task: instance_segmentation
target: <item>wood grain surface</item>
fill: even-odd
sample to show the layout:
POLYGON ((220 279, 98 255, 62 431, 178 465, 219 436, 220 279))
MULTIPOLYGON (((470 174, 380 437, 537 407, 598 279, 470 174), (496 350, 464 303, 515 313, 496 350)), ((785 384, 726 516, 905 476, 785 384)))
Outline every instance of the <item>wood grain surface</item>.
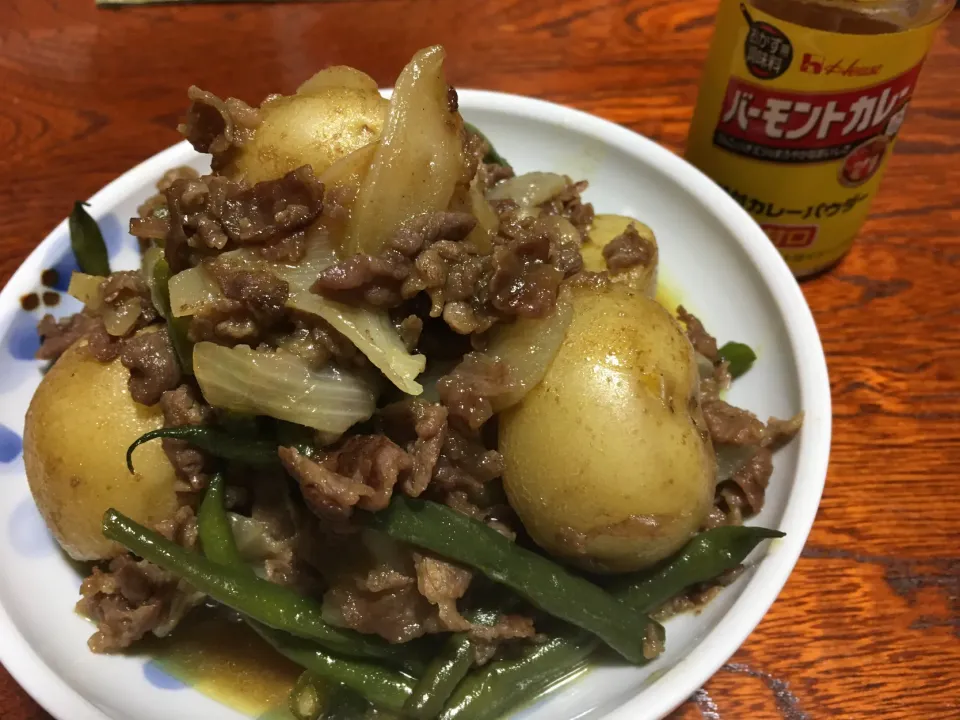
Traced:
MULTIPOLYGON (((804 555, 771 612, 731 661, 673 716, 673 720, 844 718, 960 719, 960 239, 960 13, 953 13, 939 33, 871 218, 850 255, 835 270, 803 285, 828 354, 835 411, 833 450, 826 492, 804 555)), ((5 282, 34 246, 63 218, 72 200, 87 197, 128 168, 179 139, 173 128, 185 108, 185 89, 192 84, 255 102, 277 89, 292 89, 316 69, 334 63, 355 65, 387 85, 417 48, 441 42, 450 50, 448 76, 458 86, 494 89, 537 96, 577 107, 628 126, 678 151, 682 149, 711 32, 716 0, 365 0, 308 4, 171 6, 96 10, 92 0, 7 0, 0 9, 0 280, 5 282)), ((0 668, 0 717, 10 720, 39 720, 47 715, 0 668)))

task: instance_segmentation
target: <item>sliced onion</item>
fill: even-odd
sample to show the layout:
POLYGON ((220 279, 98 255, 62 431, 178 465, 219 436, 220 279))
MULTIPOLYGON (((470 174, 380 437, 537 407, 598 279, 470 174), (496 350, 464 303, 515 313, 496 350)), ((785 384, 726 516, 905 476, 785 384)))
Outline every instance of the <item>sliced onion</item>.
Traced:
POLYGON ((442 47, 434 46, 418 52, 399 76, 390 102, 388 115, 374 159, 359 191, 353 213, 348 226, 344 246, 347 255, 358 253, 379 254, 390 236, 404 221, 425 213, 445 210, 449 204, 462 171, 461 123, 458 115, 449 111, 448 88, 443 67, 445 53, 442 47))
POLYGON ((174 317, 193 315, 199 312, 207 305, 224 296, 218 284, 205 270, 201 265, 179 272, 170 279, 169 286, 171 310, 174 317))
POLYGON ((510 370, 510 377, 517 389, 494 400, 494 410, 499 412, 517 403, 542 380, 564 339, 573 316, 573 307, 570 289, 564 286, 558 296, 555 308, 549 315, 541 318, 521 318, 509 325, 498 325, 493 331, 486 354, 504 363, 510 370))
POLYGON ((502 181, 488 191, 487 198, 491 200, 512 200, 522 207, 534 207, 550 200, 560 194, 567 186, 569 182, 565 176, 553 173, 541 172, 531 172, 502 181))
POLYGON ((102 317, 106 331, 111 335, 118 337, 124 336, 133 328, 141 314, 141 304, 139 296, 126 299, 118 305, 105 305, 102 310, 102 317))
POLYGON ((102 304, 102 299, 100 291, 101 283, 105 280, 105 276, 91 275, 80 272, 73 272, 71 278, 68 288, 67 293, 71 296, 80 301, 88 309, 95 312, 99 310, 102 304))
POLYGON ((321 317, 354 344, 391 382, 407 395, 421 395, 423 388, 415 379, 426 367, 426 358, 420 354, 411 356, 386 312, 342 304, 309 292, 292 293, 287 303, 289 307, 321 317))
POLYGON ((267 416, 296 423, 327 432, 342 433, 357 422, 368 419, 375 411, 376 397, 369 385, 357 376, 330 366, 321 370, 312 370, 297 356, 281 351, 258 351, 242 345, 231 348, 202 341, 194 346, 194 373, 206 401, 213 406, 236 412, 267 416))

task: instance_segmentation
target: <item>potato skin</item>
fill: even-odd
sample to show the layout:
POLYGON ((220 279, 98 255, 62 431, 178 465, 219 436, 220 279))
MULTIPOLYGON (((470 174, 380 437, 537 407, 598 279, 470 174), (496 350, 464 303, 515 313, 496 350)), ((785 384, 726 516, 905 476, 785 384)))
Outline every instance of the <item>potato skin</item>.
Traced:
POLYGON ((698 402, 699 381, 692 347, 674 319, 657 303, 624 285, 612 284, 608 290, 581 288, 574 290, 574 317, 562 346, 542 382, 514 408, 502 414, 499 426, 499 447, 505 461, 504 484, 509 501, 533 539, 547 551, 586 569, 599 572, 626 572, 648 567, 679 549, 700 527, 712 505, 715 480, 714 454, 698 402))
POLYGON ((69 348, 45 375, 33 397, 24 424, 24 457, 27 479, 41 515, 64 550, 75 560, 87 561, 104 559, 121 554, 124 548, 105 539, 101 532, 102 516, 111 506, 149 527, 171 516, 178 507, 174 486, 177 477, 158 441, 141 446, 134 454, 135 474, 129 474, 125 464, 126 448, 141 434, 164 425, 160 406, 146 407, 133 401, 126 386, 129 374, 118 359, 104 365, 89 355, 82 340, 69 348))
POLYGON ((306 164, 310 164, 316 175, 320 175, 337 160, 379 139, 389 103, 375 91, 354 87, 320 87, 303 94, 274 97, 261 106, 263 120, 251 140, 238 149, 223 173, 237 179, 243 178, 250 184, 275 179, 306 164))
POLYGON ((617 272, 611 272, 610 277, 615 282, 622 283, 652 298, 656 296, 657 290, 659 255, 658 246, 653 232, 647 225, 627 216, 605 214, 595 216, 586 241, 581 248, 585 271, 600 272, 608 269, 602 253, 604 247, 626 230, 629 225, 634 225, 640 236, 653 243, 654 255, 652 263, 648 266, 637 266, 617 272))

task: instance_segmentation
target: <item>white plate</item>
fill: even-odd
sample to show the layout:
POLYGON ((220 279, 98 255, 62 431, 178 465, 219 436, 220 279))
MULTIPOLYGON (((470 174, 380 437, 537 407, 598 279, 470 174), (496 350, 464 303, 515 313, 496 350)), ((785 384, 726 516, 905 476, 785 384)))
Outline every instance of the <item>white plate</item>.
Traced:
MULTIPOLYGON (((830 444, 830 396, 825 360, 812 316, 789 270, 757 225, 710 180, 662 147, 621 127, 574 110, 532 99, 478 91, 460 92, 462 114, 483 130, 519 171, 550 170, 591 181, 586 195, 599 212, 631 215, 653 227, 660 244, 662 277, 721 340, 736 339, 756 348, 760 357, 752 371, 735 385, 730 399, 762 416, 788 417, 802 409, 807 415, 800 438, 778 454, 764 509, 752 522, 783 530, 787 537, 754 554, 750 569, 697 616, 682 616, 667 622, 667 650, 659 660, 643 668, 605 666, 514 715, 529 720, 606 717, 635 720, 663 717, 693 693, 733 654, 770 607, 794 566, 814 518, 825 478, 830 444)), ((146 657, 93 656, 85 646, 92 627, 72 612, 81 578, 47 533, 30 496, 19 451, 25 411, 40 377, 41 364, 31 358, 38 344, 35 328, 40 312, 21 311, 19 297, 39 289, 39 276, 45 268, 58 267, 64 284, 71 268, 66 220, 38 246, 0 294, 0 572, 0 660, 36 700, 60 720, 166 720, 174 717, 231 720, 244 716, 163 675, 146 657)), ((165 169, 185 163, 204 170, 207 161, 183 142, 151 158, 114 181, 91 199, 91 210, 105 232, 114 268, 136 266, 135 241, 126 232, 127 223, 165 169)), ((75 311, 78 305, 64 295, 57 315, 75 311)), ((65 211, 75 199, 64 197, 65 211)))

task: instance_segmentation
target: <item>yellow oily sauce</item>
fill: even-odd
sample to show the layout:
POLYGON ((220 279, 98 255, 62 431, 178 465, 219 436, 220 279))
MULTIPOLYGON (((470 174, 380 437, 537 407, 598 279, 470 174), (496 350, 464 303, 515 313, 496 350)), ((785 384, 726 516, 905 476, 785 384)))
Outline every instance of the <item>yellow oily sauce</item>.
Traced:
POLYGON ((242 622, 230 620, 220 612, 205 607, 190 614, 170 637, 153 642, 147 650, 165 672, 218 702, 253 718, 291 718, 286 708, 288 695, 302 671, 299 667, 279 654, 242 622))

